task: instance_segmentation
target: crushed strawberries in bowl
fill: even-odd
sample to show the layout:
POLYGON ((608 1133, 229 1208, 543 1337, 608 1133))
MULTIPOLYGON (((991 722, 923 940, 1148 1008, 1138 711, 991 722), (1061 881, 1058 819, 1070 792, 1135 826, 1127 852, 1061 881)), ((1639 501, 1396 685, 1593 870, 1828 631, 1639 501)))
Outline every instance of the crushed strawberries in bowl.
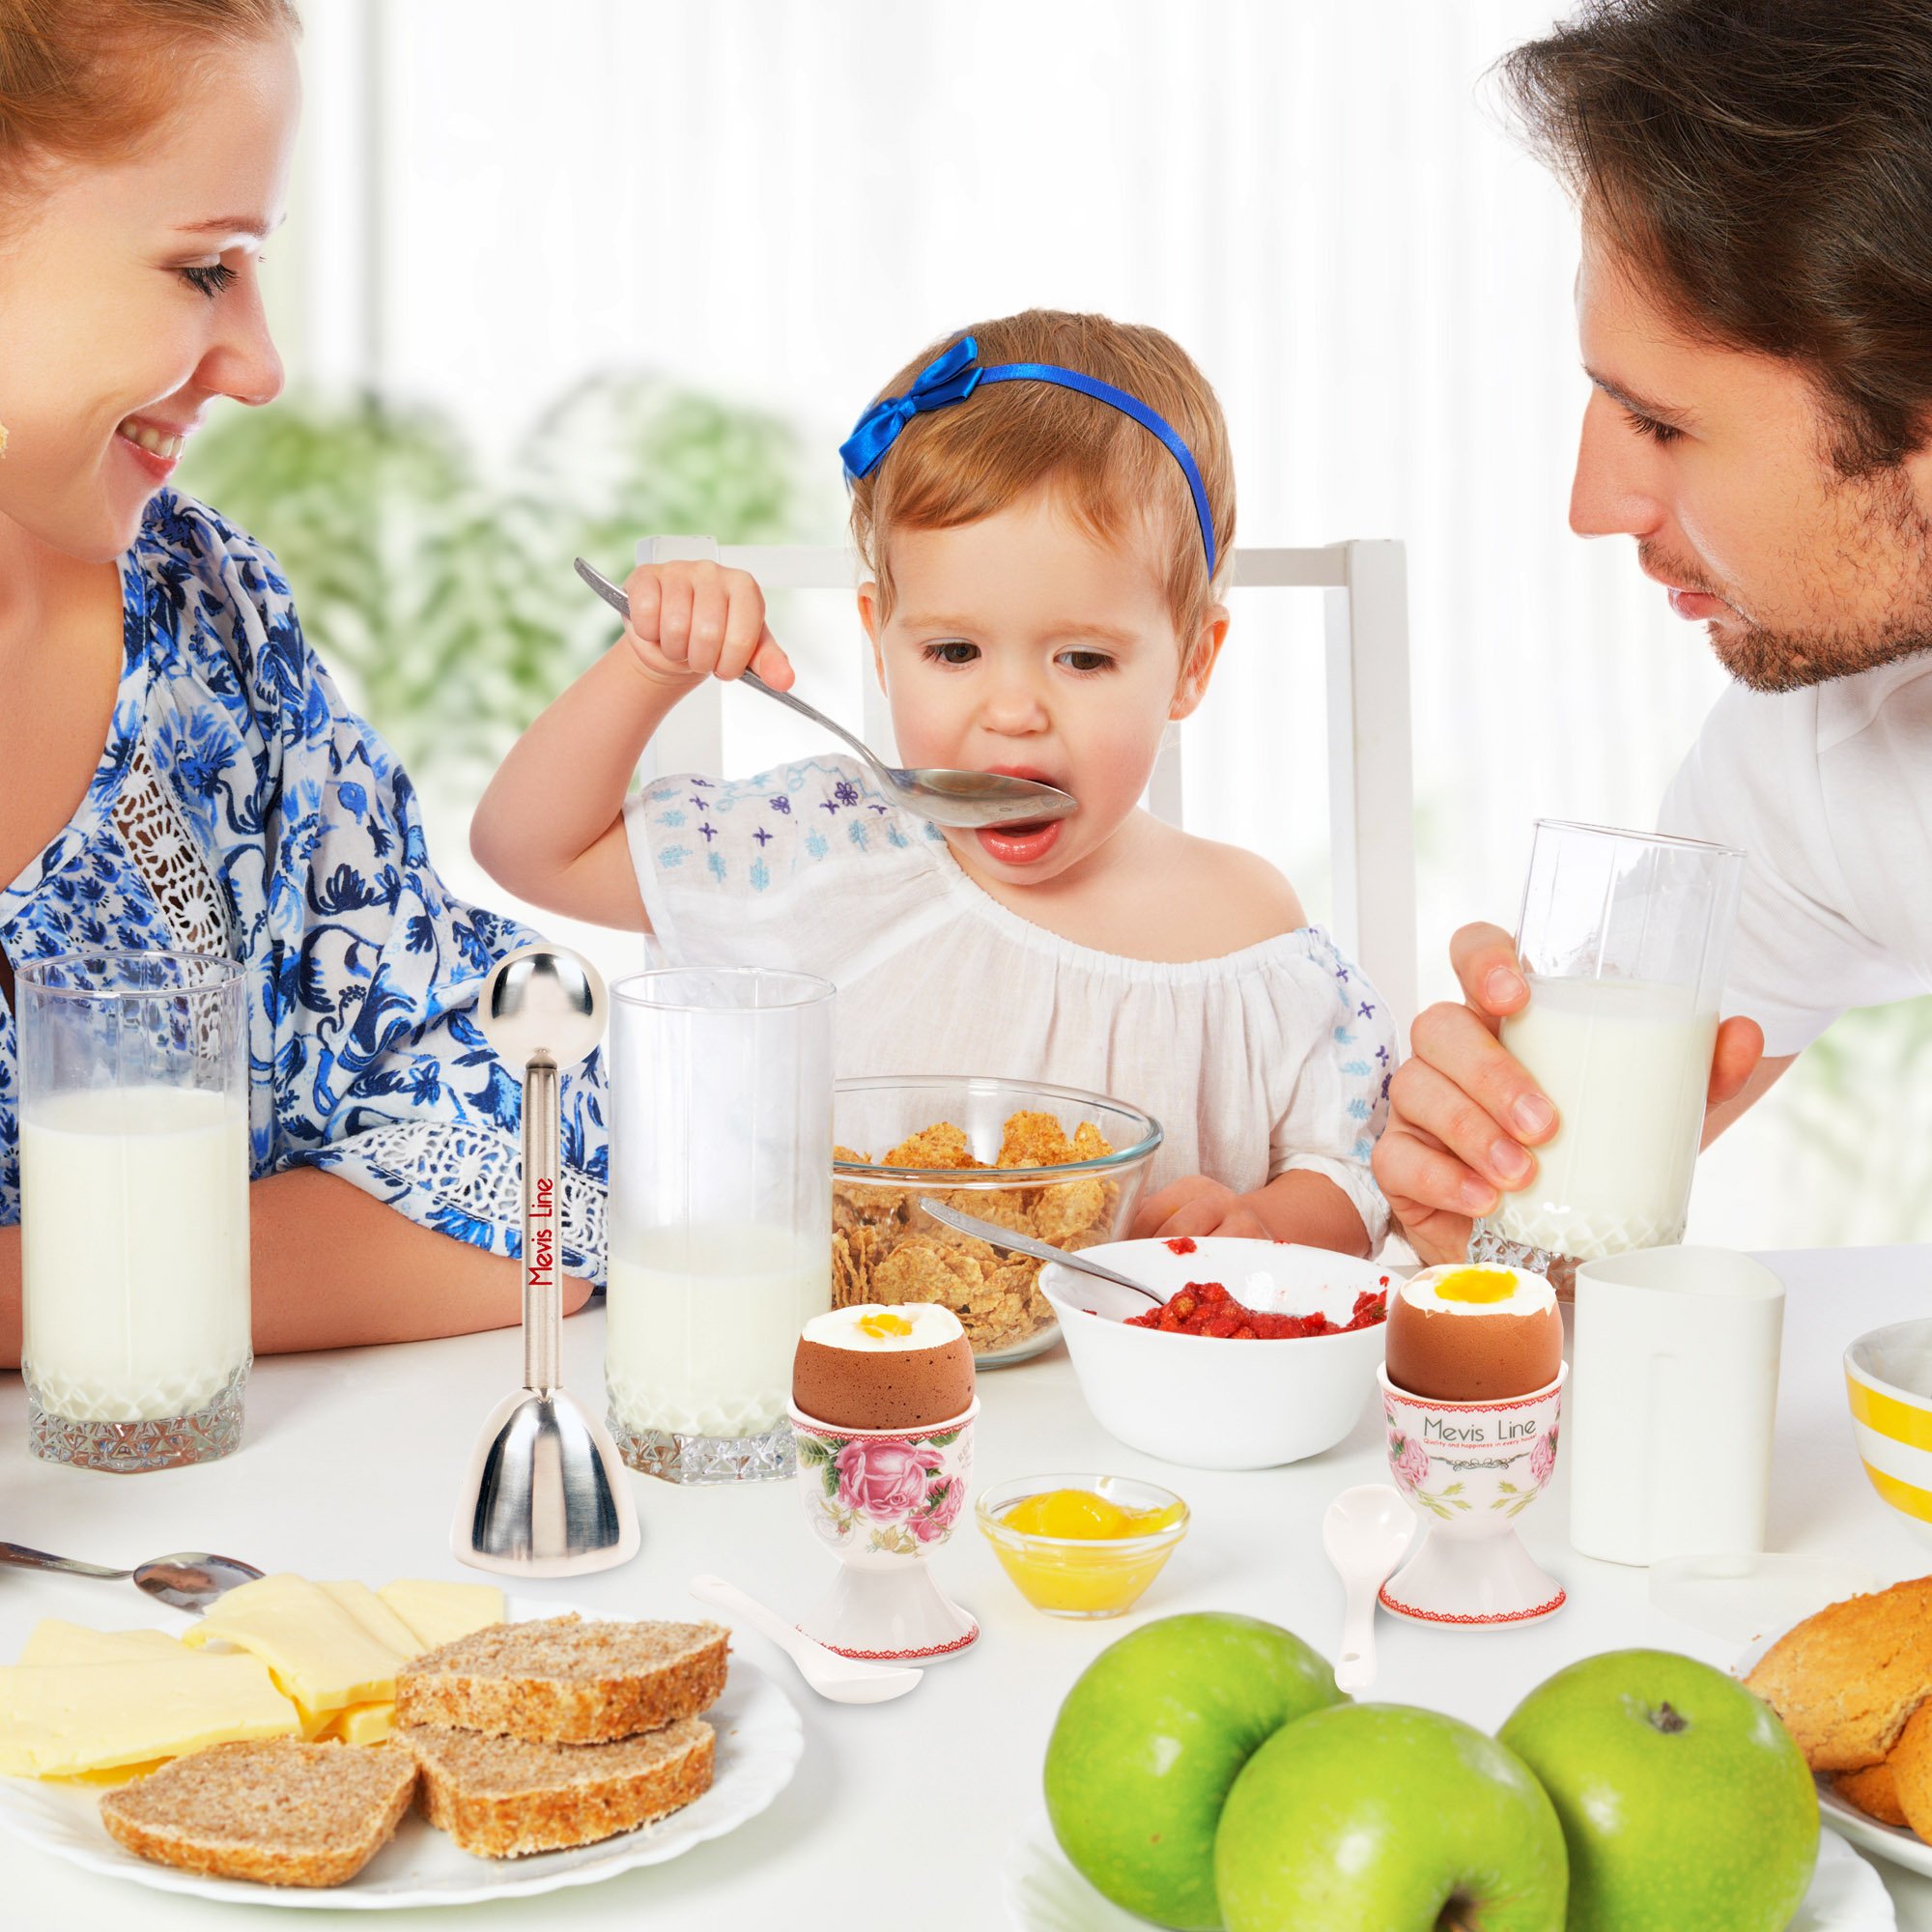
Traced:
POLYGON ((1234 1339, 1293 1339, 1355 1331, 1380 1323, 1386 1319, 1389 1280, 1384 1276, 1378 1291, 1364 1291, 1356 1296, 1350 1321, 1343 1324, 1319 1314, 1300 1316, 1274 1314, 1251 1309, 1234 1298, 1221 1283, 1188 1283, 1159 1307, 1126 1319, 1124 1325, 1166 1332, 1234 1339))

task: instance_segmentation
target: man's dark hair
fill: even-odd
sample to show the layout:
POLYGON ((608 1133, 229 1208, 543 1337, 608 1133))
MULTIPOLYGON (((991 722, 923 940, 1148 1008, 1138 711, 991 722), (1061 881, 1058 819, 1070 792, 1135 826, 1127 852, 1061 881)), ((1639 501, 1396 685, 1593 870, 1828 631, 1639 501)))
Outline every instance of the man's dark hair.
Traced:
POLYGON ((1932 0, 1587 0, 1579 15, 1548 36, 1515 48, 1499 65, 1504 85, 1534 144, 1681 328, 1709 340, 1795 361, 1808 372, 1833 421, 1833 459, 1847 475, 1893 468, 1932 434, 1932 0))

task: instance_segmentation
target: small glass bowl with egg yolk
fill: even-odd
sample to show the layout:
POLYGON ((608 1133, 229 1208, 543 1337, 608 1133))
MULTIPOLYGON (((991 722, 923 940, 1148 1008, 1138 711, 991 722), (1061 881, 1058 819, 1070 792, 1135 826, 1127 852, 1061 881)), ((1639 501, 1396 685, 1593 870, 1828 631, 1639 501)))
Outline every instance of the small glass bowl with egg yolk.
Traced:
POLYGON ((1109 1618, 1123 1613, 1139 1600, 1187 1531, 1190 1513, 1179 1495, 1148 1482, 1111 1475, 1056 1474, 1014 1481, 983 1491, 976 1506, 976 1519, 1005 1571, 1029 1603, 1048 1614, 1078 1619, 1109 1618))

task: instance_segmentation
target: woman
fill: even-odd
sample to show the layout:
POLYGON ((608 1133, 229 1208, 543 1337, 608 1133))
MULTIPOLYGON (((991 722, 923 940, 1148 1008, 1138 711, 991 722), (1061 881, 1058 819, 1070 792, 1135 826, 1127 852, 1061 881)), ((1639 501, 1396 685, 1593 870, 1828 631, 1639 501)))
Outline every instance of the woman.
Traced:
MULTIPOLYGON (((298 105, 295 14, 285 0, 0 0, 0 1360, 18 1362, 21 1292, 14 967, 30 959, 104 948, 172 948, 237 957, 251 973, 253 1329, 258 1352, 442 1335, 514 1320, 518 1090, 469 1017, 491 962, 530 937, 510 923, 449 898, 430 867, 410 781, 370 727, 348 709, 304 641, 272 558, 249 538, 165 487, 185 442, 219 400, 267 404, 283 381, 258 288, 259 247, 281 217, 298 105)), ((566 1264, 581 1277, 601 1268, 604 1135, 593 1065, 566 1093, 566 1264)))

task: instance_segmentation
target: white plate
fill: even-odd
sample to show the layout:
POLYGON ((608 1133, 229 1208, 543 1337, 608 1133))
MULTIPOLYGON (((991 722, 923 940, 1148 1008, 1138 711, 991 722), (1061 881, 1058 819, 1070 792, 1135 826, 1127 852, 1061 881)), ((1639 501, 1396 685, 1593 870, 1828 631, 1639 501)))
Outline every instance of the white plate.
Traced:
MULTIPOLYGON (((0 1824, 32 1845, 86 1869, 161 1889, 230 1902, 321 1909, 392 1909, 526 1896, 602 1881, 633 1868, 663 1862, 742 1825, 765 1809, 790 1780, 804 1747, 801 1719, 785 1693, 742 1656, 732 1655, 725 1691, 705 1718, 717 1735, 714 1784, 699 1800, 660 1821, 593 1845, 500 1861, 472 1857, 411 1809, 389 1844, 349 1884, 324 1889, 281 1888, 197 1875, 139 1859, 112 1840, 99 1819, 99 1790, 0 1777, 0 1824)), ((512 1597, 507 1604, 511 1622, 563 1614, 568 1605, 512 1597)))
MULTIPOLYGON (((1103 1898, 1066 1861, 1042 1811, 1016 1837, 1005 1861, 1003 1895, 1009 1924, 1020 1932, 1146 1932, 1149 1923, 1103 1898)), ((1896 1932, 1893 1903, 1875 1870, 1832 1833, 1823 1833, 1812 1886, 1786 1932, 1896 1932)))
MULTIPOLYGON (((1932 1877, 1932 1848, 1909 1830, 1889 1827, 1856 1809, 1837 1794, 1824 1776, 1815 1778, 1821 1813, 1833 1830, 1863 1849, 1919 1874, 1932 1877)), ((1741 1680, 1760 1661, 1777 1638, 1761 1638, 1744 1650, 1732 1671, 1741 1680)))

